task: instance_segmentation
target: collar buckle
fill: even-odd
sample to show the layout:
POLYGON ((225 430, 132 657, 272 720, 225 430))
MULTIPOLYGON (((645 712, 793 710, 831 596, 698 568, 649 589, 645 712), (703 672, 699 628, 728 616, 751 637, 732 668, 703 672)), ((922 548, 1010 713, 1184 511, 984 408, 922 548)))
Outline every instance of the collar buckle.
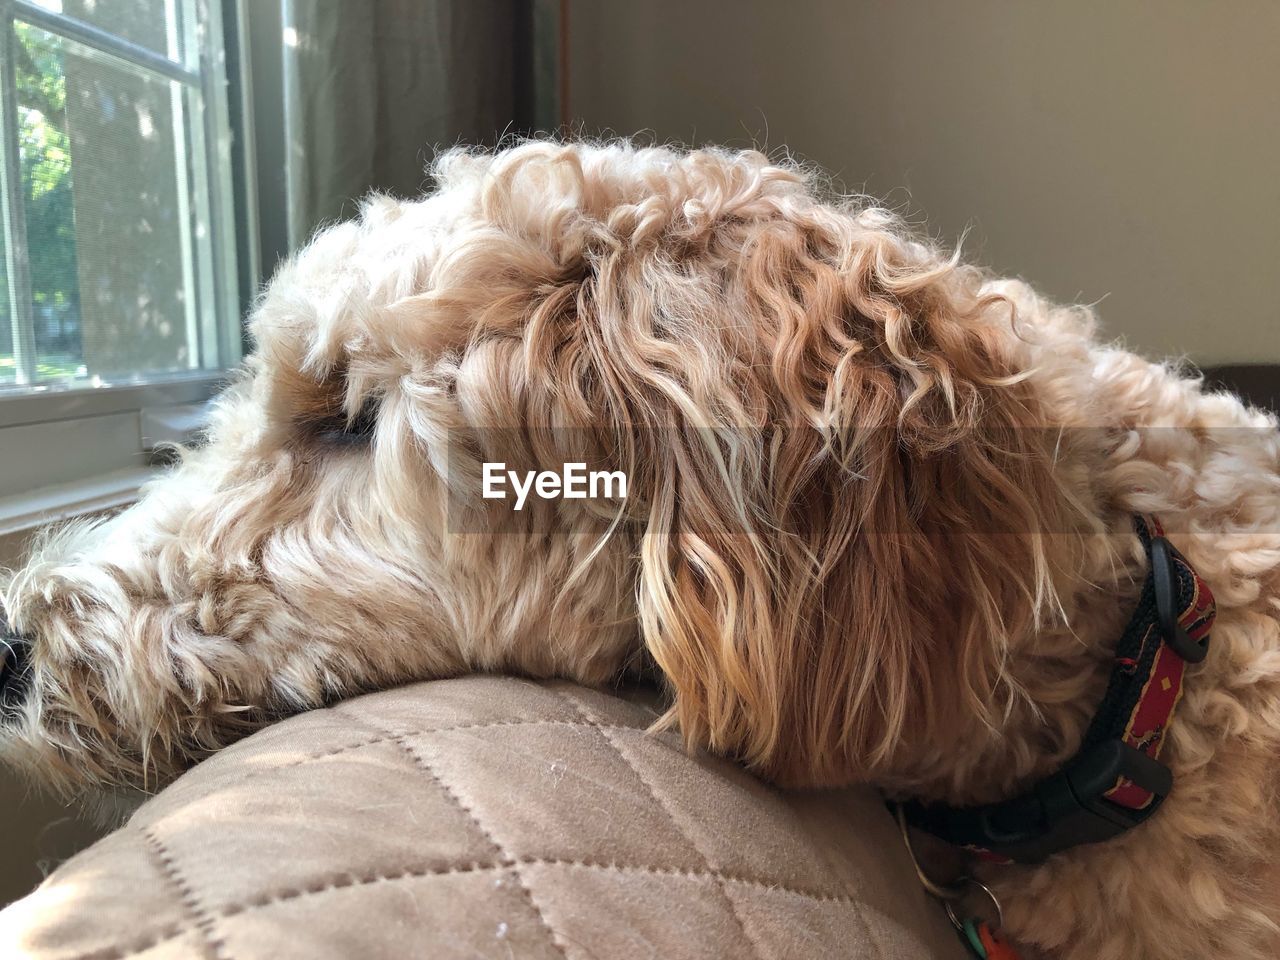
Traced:
POLYGON ((1111 839, 1147 820, 1172 790, 1172 775, 1167 766, 1116 737, 1086 749, 1057 773, 1040 782, 1030 792, 1006 802, 964 810, 908 806, 908 819, 933 833, 1004 859, 1035 864, 1064 849, 1111 839), (1109 801, 1105 796, 1123 777, 1151 794, 1150 802, 1135 810, 1109 801))
POLYGON ((1133 523, 1150 561, 1138 606, 1116 648, 1116 661, 1104 699, 1083 739, 1086 746, 1059 770, 1007 801, 972 808, 908 803, 903 810, 912 825, 991 859, 1034 863, 1074 846, 1109 840, 1152 817, 1172 788, 1172 771, 1157 759, 1165 730, 1179 701, 1186 663, 1199 663, 1206 658, 1215 614, 1213 591, 1166 538, 1157 517, 1136 516, 1133 523))

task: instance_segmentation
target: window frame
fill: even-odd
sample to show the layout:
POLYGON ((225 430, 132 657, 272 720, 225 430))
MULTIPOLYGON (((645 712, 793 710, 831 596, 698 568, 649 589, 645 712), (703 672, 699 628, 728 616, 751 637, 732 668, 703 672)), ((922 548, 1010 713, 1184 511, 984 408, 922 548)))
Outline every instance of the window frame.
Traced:
MULTIPOLYGON (((0 0, 0 43, 5 54, 0 65, 0 123, 3 220, 15 332, 15 370, 25 363, 28 380, 35 361, 25 214, 20 175, 19 123, 14 52, 18 39, 15 23, 23 22, 199 92, 199 117, 187 114, 183 151, 198 145, 204 155, 199 163, 187 163, 187 171, 202 179, 191 192, 202 190, 211 238, 206 259, 209 278, 200 286, 199 329, 201 357, 214 357, 212 367, 92 386, 53 382, 0 386, 0 466, 9 457, 39 459, 52 443, 84 443, 85 461, 51 479, 47 487, 17 491, 6 488, 0 467, 0 533, 28 530, 50 520, 102 508, 101 490, 111 488, 110 507, 127 502, 156 470, 150 453, 156 443, 185 437, 147 435, 155 423, 193 421, 189 414, 221 390, 244 353, 243 315, 259 287, 261 258, 252 108, 246 38, 247 0, 190 0, 196 22, 186 25, 183 62, 27 0, 0 0), (136 420, 137 443, 127 448, 95 449, 93 441, 99 428, 124 416, 136 420)), ((188 261, 199 271, 198 251, 188 261)))

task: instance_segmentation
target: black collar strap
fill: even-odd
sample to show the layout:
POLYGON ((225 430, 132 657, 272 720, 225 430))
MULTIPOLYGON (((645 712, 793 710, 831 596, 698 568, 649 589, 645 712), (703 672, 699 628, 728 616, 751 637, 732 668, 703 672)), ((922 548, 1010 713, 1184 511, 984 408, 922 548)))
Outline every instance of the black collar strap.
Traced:
POLYGON ((979 807, 961 808, 911 803, 904 807, 909 824, 994 861, 1034 863, 1067 848, 1113 838, 1151 817, 1172 788, 1172 773, 1159 759, 1165 734, 1181 696, 1186 665, 1205 658, 1215 614, 1214 598, 1208 586, 1168 541, 1155 517, 1137 516, 1134 523, 1149 560, 1149 574, 1142 587, 1138 605, 1119 642, 1107 691, 1076 755, 1064 767, 1011 800, 979 807))

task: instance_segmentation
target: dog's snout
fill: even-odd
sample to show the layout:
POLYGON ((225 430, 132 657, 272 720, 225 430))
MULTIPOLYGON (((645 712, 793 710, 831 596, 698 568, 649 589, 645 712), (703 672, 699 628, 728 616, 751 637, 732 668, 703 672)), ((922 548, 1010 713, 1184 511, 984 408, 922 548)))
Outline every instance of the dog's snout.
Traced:
POLYGON ((14 704, 21 697, 21 688, 28 672, 27 656, 29 648, 29 640, 15 633, 11 628, 4 607, 0 604, 0 706, 14 704))

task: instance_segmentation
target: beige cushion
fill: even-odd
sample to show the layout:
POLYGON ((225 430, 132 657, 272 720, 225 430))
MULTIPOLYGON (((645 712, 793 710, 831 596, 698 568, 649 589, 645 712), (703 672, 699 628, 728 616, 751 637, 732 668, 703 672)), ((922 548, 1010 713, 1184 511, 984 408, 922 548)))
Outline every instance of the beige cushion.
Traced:
POLYGON ((685 754, 676 737, 645 733, 654 713, 634 703, 568 684, 473 676, 370 695, 277 724, 203 762, 139 809, 129 824, 60 867, 37 891, 0 914, 0 956, 110 960, 199 956, 219 958, 503 958, 859 957, 957 960, 964 955, 941 914, 917 886, 888 814, 870 791, 779 793, 726 761, 685 754))

